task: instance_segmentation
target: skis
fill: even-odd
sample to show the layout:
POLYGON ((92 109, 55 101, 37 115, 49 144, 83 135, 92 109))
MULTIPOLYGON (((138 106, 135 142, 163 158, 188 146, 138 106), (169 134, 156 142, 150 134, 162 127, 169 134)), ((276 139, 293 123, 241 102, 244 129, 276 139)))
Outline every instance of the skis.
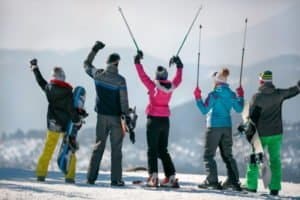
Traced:
MULTIPOLYGON (((70 121, 62 143, 60 147, 59 154, 58 153, 57 163, 59 168, 64 174, 68 174, 69 170, 70 167, 72 162, 75 162, 75 152, 79 149, 78 144, 76 140, 78 132, 78 129, 72 121, 70 121)), ((84 109, 85 98, 86 92, 84 88, 79 86, 74 89, 73 96, 73 105, 81 119, 82 120, 88 116, 88 115, 84 109)))

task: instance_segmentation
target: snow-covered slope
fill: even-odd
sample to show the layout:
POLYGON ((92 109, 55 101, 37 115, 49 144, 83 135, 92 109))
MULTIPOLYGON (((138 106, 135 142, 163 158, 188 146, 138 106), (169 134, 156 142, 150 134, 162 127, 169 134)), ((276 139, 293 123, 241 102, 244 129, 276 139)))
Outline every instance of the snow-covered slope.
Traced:
MULTIPOLYGON (((219 191, 198 189, 197 184, 204 179, 204 176, 187 174, 178 174, 178 178, 180 179, 181 187, 180 189, 164 189, 162 188, 154 189, 133 185, 130 183, 134 180, 143 180, 146 176, 146 172, 127 172, 123 175, 126 182, 126 186, 121 188, 110 186, 110 177, 108 173, 102 172, 95 185, 91 186, 86 184, 85 181, 86 174, 82 173, 77 173, 77 181, 76 185, 64 183, 62 174, 58 172, 50 172, 46 183, 39 183, 35 181, 34 172, 24 170, 8 168, 0 168, 0 199, 11 199, 26 200, 24 199, 37 200, 41 199, 45 200, 49 199, 53 200, 70 199, 74 200, 85 199, 118 200, 128 199, 133 200, 154 200, 158 199, 171 200, 177 199, 184 200, 184 199, 191 200, 195 199, 199 200, 212 199, 210 200, 221 199, 225 200, 230 199, 268 199, 271 197, 267 195, 268 191, 262 188, 259 188, 259 193, 243 193, 231 191, 219 191)), ((300 185, 291 183, 283 183, 283 188, 280 194, 280 199, 300 199, 300 185)), ((262 184, 260 181, 260 187, 262 184)))

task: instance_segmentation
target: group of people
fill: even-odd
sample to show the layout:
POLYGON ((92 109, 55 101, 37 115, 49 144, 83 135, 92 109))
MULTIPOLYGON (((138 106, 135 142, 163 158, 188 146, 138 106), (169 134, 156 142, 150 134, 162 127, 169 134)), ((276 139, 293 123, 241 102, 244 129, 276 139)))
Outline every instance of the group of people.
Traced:
MULTIPOLYGON (((96 92, 96 99, 95 112, 97 113, 96 138, 87 173, 87 184, 94 184, 97 179, 100 165, 105 148, 107 137, 110 136, 111 148, 111 186, 125 186, 122 177, 122 145, 124 136, 121 123, 121 117, 129 114, 129 106, 126 79, 119 74, 120 54, 114 53, 108 56, 106 69, 98 69, 92 64, 97 52, 106 46, 103 42, 97 41, 84 62, 84 70, 94 81, 96 92)), ((242 190, 239 178, 238 168, 232 153, 232 133, 231 110, 233 109, 238 113, 242 112, 244 105, 244 89, 240 86, 234 93, 230 88, 227 82, 230 71, 226 67, 213 74, 214 87, 205 100, 202 97, 200 87, 195 87, 194 96, 198 107, 202 114, 207 115, 207 130, 205 134, 204 159, 207 177, 198 187, 207 188, 221 189, 231 188, 235 190, 242 190), (221 184, 218 179, 217 165, 214 159, 218 146, 222 157, 226 165, 228 175, 226 181, 221 184)), ((169 118, 170 114, 169 102, 175 89, 179 86, 182 80, 183 66, 181 59, 177 56, 172 57, 171 61, 176 64, 176 74, 172 80, 168 80, 168 70, 162 66, 157 66, 154 80, 145 73, 142 63, 143 53, 140 49, 134 57, 134 63, 138 76, 146 88, 149 100, 146 110, 147 120, 146 129, 148 168, 149 177, 145 183, 150 187, 169 187, 178 188, 179 185, 174 164, 168 150, 170 122, 169 118), (162 161, 165 178, 159 181, 158 172, 158 158, 162 161)), ((297 95, 300 91, 300 80, 296 86, 286 89, 276 89, 272 82, 272 71, 265 71, 259 75, 260 85, 259 90, 253 97, 250 104, 250 116, 254 107, 260 107, 261 112, 255 124, 263 146, 268 148, 270 156, 270 165, 272 176, 269 187, 271 194, 277 195, 281 187, 281 170, 280 149, 282 142, 282 130, 281 107, 284 100, 297 95)), ((33 59, 30 63, 38 84, 46 94, 48 102, 47 126, 48 130, 44 148, 37 165, 36 174, 38 181, 45 181, 48 170, 48 166, 59 138, 63 136, 70 120, 79 128, 83 125, 72 106, 72 86, 65 81, 65 73, 61 67, 53 67, 52 78, 49 83, 43 78, 39 70, 37 60, 33 59)), ((250 160, 246 178, 245 189, 256 193, 259 170, 257 164, 250 160)), ((76 156, 74 155, 65 178, 66 183, 75 183, 76 156)))

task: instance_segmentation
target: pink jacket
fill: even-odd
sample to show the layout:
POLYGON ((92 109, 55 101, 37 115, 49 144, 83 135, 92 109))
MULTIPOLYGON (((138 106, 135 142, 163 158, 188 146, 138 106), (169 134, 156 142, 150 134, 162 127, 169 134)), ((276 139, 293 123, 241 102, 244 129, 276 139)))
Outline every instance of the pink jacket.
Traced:
POLYGON ((171 98, 173 91, 178 87, 182 80, 182 68, 177 68, 177 71, 175 76, 173 80, 171 81, 168 80, 164 81, 151 80, 147 74, 145 72, 142 64, 135 64, 138 74, 141 80, 148 90, 149 99, 149 103, 146 109, 146 114, 150 116, 165 117, 169 117, 170 115, 169 102, 171 98), (169 88, 164 87, 160 82, 164 83, 168 83, 172 86, 169 88))

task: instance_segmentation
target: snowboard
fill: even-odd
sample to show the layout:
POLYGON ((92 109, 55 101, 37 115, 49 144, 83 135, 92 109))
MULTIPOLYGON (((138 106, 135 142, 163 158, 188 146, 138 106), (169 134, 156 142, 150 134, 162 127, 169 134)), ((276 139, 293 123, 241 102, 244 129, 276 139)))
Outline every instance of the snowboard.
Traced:
POLYGON ((245 103, 244 109, 242 115, 243 121, 238 128, 239 134, 246 135, 248 140, 250 143, 252 147, 252 154, 255 158, 255 164, 258 164, 260 168, 260 174, 265 188, 267 188, 270 182, 271 178, 271 171, 270 169, 268 157, 264 150, 258 133, 256 130, 255 125, 251 120, 249 116, 249 103, 245 103))
MULTIPOLYGON (((79 149, 78 145, 77 140, 76 140, 79 129, 74 124, 71 120, 68 125, 67 130, 65 134, 61 145, 60 148, 57 160, 57 163, 59 168, 64 174, 68 174, 70 163, 73 162, 72 159, 75 159, 75 152, 79 149)), ((86 90, 82 87, 78 86, 74 89, 73 94, 73 100, 72 102, 75 109, 81 120, 82 120, 88 116, 84 108, 86 94, 86 90)))

